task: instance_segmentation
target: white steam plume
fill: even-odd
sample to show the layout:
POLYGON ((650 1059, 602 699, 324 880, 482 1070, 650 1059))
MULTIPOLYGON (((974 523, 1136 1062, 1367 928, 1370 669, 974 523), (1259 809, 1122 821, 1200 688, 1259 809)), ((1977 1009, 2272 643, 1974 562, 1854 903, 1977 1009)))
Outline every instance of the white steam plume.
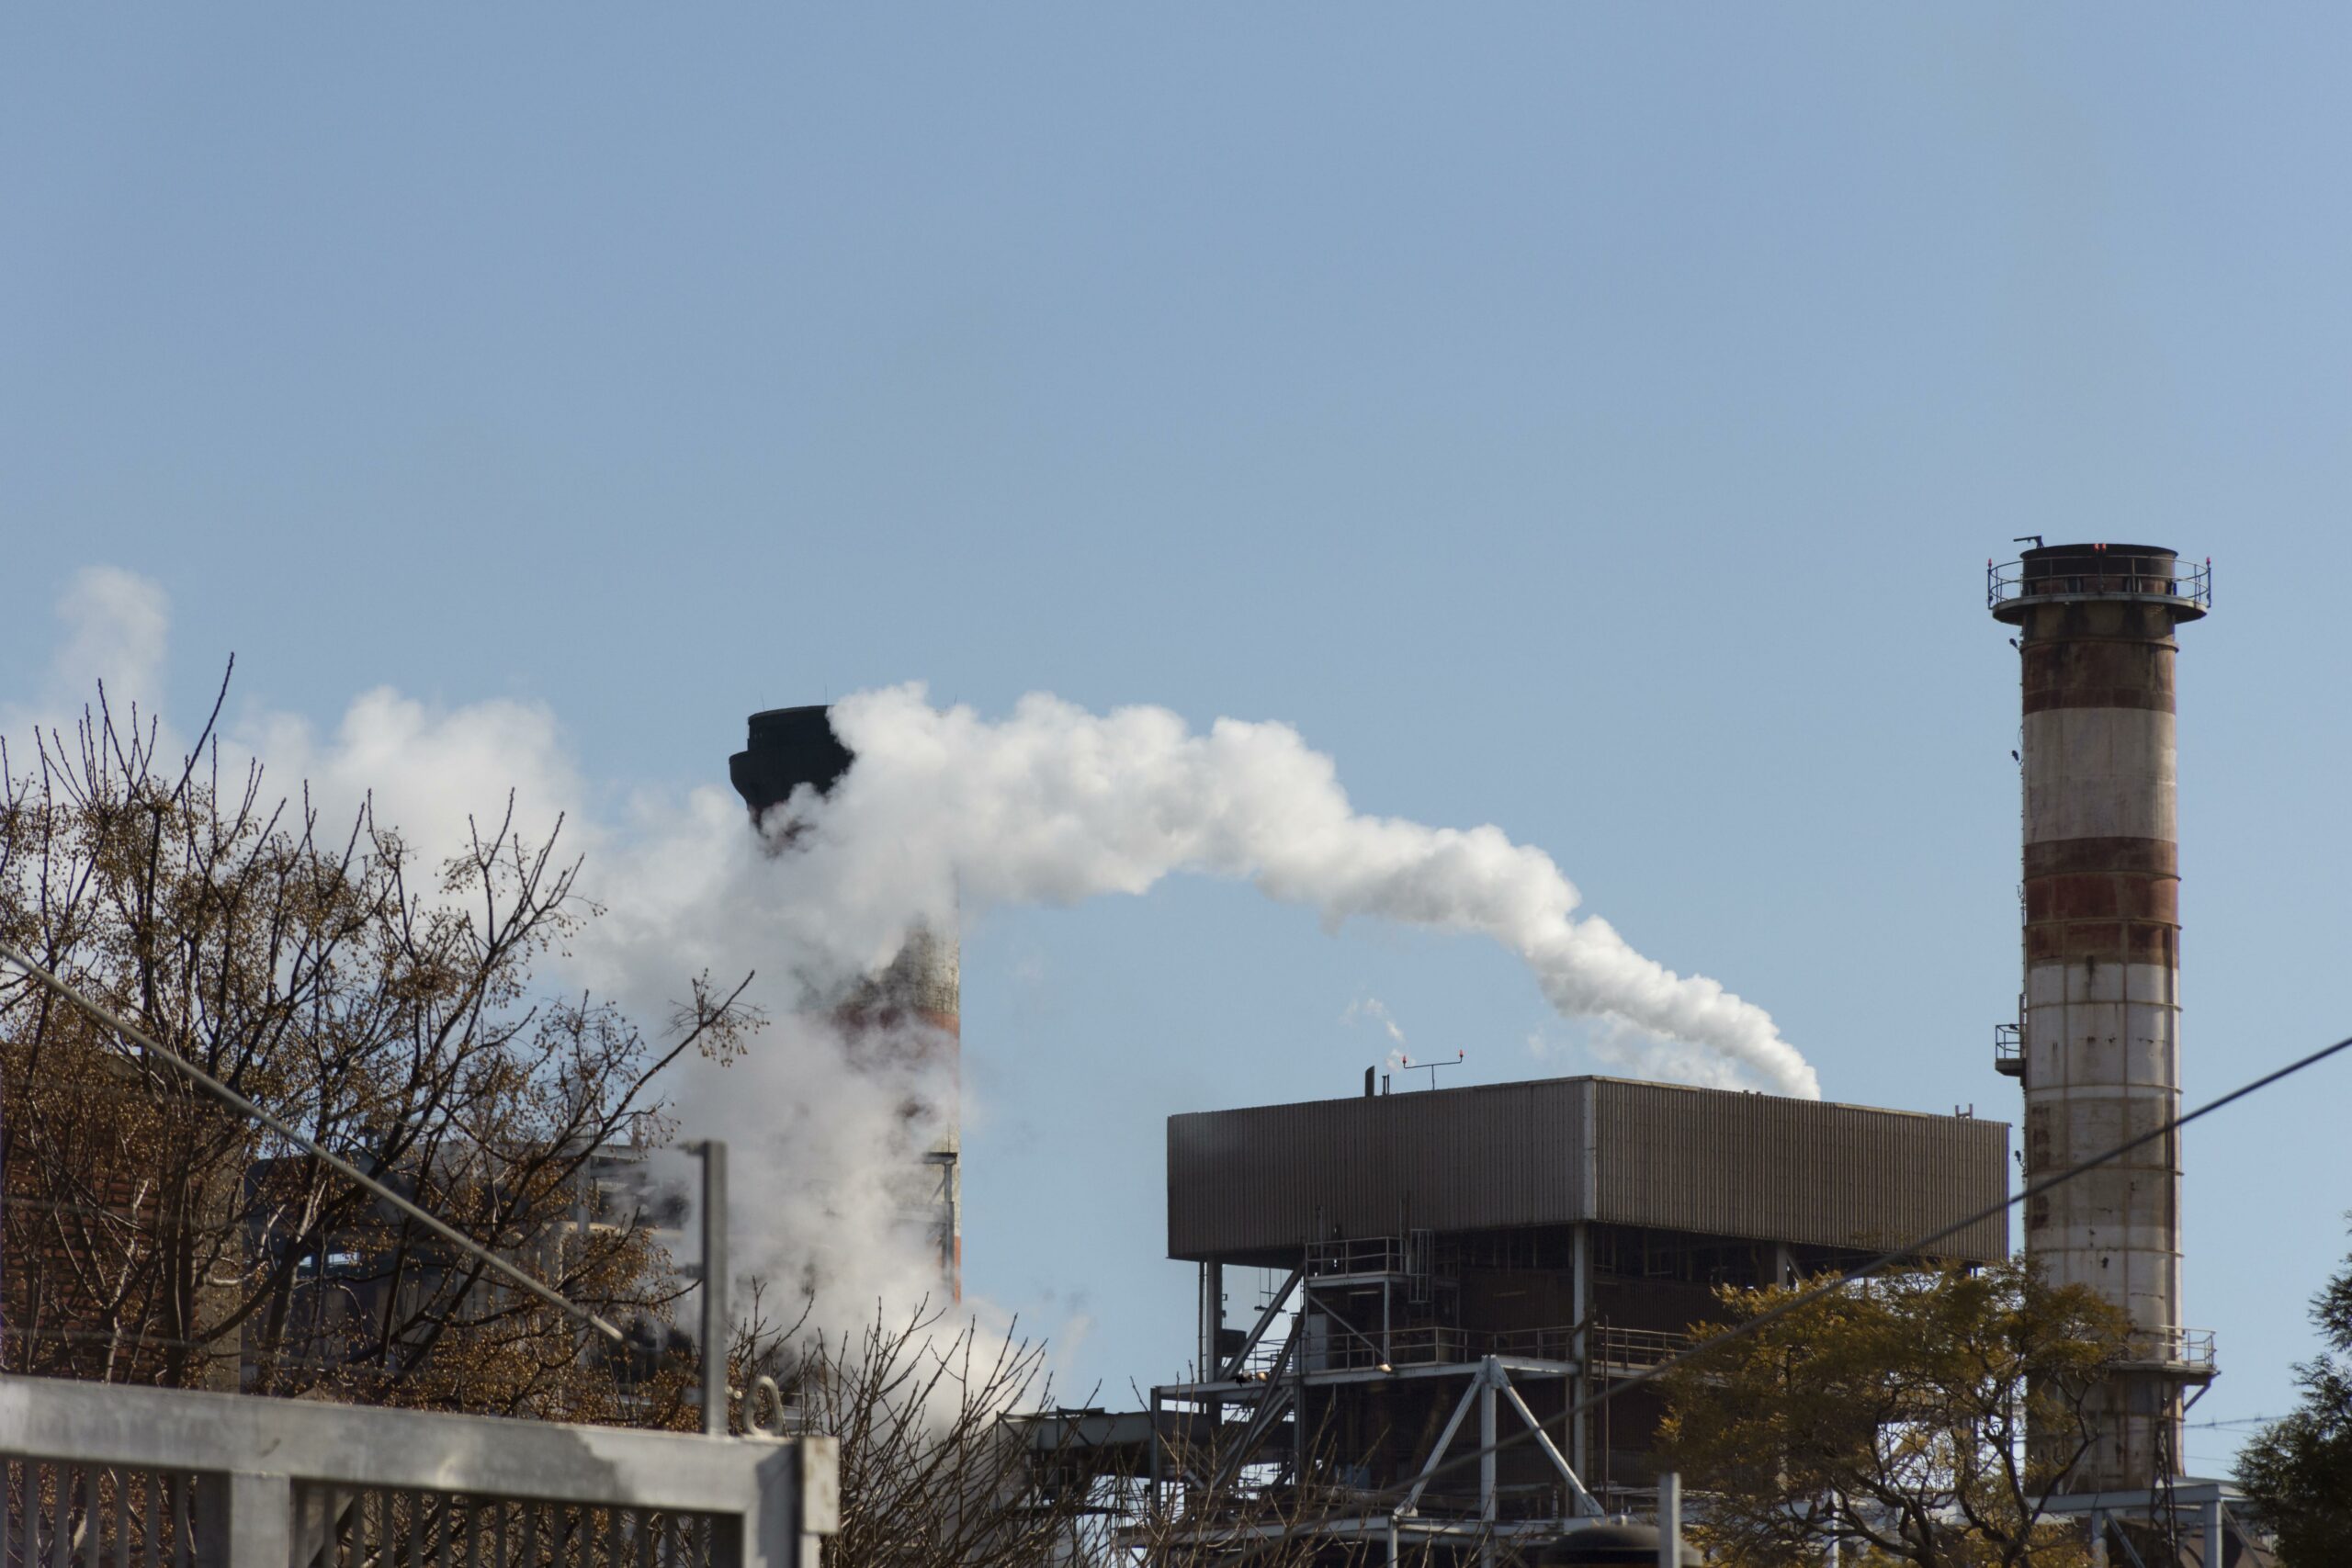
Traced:
POLYGON ((1024 697, 1008 719, 989 723, 967 707, 933 708, 917 685, 857 694, 834 705, 832 723, 857 760, 829 800, 802 799, 795 811, 812 825, 787 873, 800 895, 785 915, 802 942, 857 964, 886 961, 909 919, 952 919, 957 904, 1072 903, 1107 893, 1141 894, 1170 873, 1191 872, 1250 881, 1271 897, 1315 908, 1329 931, 1358 916, 1484 935, 1522 959, 1550 1004, 1564 1016, 1603 1020, 1698 1048, 1780 1093, 1817 1098, 1817 1076, 1761 1010, 1705 976, 1681 976, 1635 951, 1602 919, 1576 917, 1578 893, 1548 856, 1491 827, 1444 829, 1356 813, 1337 781, 1333 763, 1286 725, 1221 719, 1199 735, 1166 709, 1134 706, 1098 716, 1046 694, 1024 697))
POLYGON ((85 704, 94 702, 100 682, 119 725, 128 728, 134 705, 143 728, 160 705, 169 623, 168 597, 154 581, 118 568, 94 565, 76 571, 58 597, 53 612, 63 631, 48 669, 32 691, 0 691, 0 723, 13 740, 27 738, 33 730, 56 728, 69 734, 85 704))
MULTIPOLYGON (((497 701, 435 708, 380 688, 362 694, 325 733, 291 716, 245 711, 231 739, 269 763, 274 788, 293 793, 307 777, 330 824, 370 790, 380 823, 400 828, 427 867, 463 848, 469 816, 489 828, 515 789, 518 827, 539 835, 563 811, 566 843, 590 853, 582 886, 610 911, 582 932, 556 982, 592 986, 656 1029, 697 971, 726 982, 760 971, 751 998, 774 1020, 745 1058, 724 1071, 696 1065, 669 1087, 684 1135, 726 1137, 735 1150, 735 1261, 788 1291, 817 1282, 819 1321, 849 1322, 939 1292, 936 1262, 905 1222, 908 1172, 956 1090, 925 1052, 853 1049, 824 1013, 804 1003, 888 962, 916 919, 943 923, 1007 903, 1073 904, 1106 893, 1142 894, 1167 874, 1188 872, 1250 881, 1272 897, 1316 908, 1329 929, 1361 916, 1484 935, 1520 956, 1559 1013, 1604 1022, 1598 1048, 1654 1039, 1668 1049, 1641 1058, 1681 1077, 1816 1095, 1815 1075, 1760 1010, 1706 978, 1679 976, 1631 949, 1602 919, 1577 917, 1577 892, 1548 857, 1489 827, 1453 830, 1357 814, 1336 781, 1334 765, 1285 725, 1222 720, 1202 734, 1156 707, 1092 714, 1049 696, 1030 696, 1001 721, 929 705, 919 687, 862 693, 835 705, 833 722, 858 759, 831 798, 795 803, 807 831, 787 853, 767 853, 732 793, 719 786, 639 800, 622 819, 599 818, 553 714, 542 705, 497 701)), ((86 572, 63 607, 73 631, 55 674, 80 698, 96 674, 153 689, 161 676, 166 603, 160 588, 126 572, 86 572)))
POLYGON ((1406 1035, 1391 1010, 1380 998, 1367 996, 1351 1004, 1341 1016, 1341 1022, 1353 1022, 1361 1019, 1370 1019, 1380 1028, 1399 1050, 1390 1053, 1393 1057, 1408 1043, 1406 1035))
POLYGON ((80 697, 79 682, 93 678, 104 681, 118 703, 127 697, 149 705, 159 701, 169 621, 167 597, 156 583, 121 569, 100 566, 79 570, 61 597, 57 611, 69 634, 52 666, 51 696, 80 697))

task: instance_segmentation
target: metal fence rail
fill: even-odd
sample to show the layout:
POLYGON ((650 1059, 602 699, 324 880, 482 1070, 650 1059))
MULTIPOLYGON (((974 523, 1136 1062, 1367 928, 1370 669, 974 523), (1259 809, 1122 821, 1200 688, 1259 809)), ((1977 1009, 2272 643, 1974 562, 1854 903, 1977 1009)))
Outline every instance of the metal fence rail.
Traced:
POLYGON ((127 1568, 187 1568, 192 1554, 192 1500, 198 1483, 193 1473, 72 1465, 28 1460, 0 1461, 0 1489, 5 1489, 6 1507, 0 1514, 0 1561, 12 1568, 32 1568, 38 1564, 120 1564, 127 1568))
POLYGON ((834 1529, 837 1460, 831 1440, 714 1438, 356 1407, 0 1375, 0 1568, 813 1568, 820 1540, 834 1529))
POLYGON ((708 1568, 718 1545, 721 1522, 712 1514, 624 1508, 303 1483, 293 1488, 293 1568, 393 1568, 400 1564, 498 1565, 502 1568, 708 1568))

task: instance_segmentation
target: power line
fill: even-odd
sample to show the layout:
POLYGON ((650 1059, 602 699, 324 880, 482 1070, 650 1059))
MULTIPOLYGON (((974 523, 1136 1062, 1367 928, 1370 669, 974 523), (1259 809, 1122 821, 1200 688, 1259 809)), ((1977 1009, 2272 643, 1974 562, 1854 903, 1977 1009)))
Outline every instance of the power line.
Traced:
MULTIPOLYGON (((2098 1155, 2030 1185, 2015 1194, 1905 1245, 1882 1254, 1633 1375, 1611 1383, 1556 1415, 1489 1445, 1470 1450, 1418 1474, 1412 1482, 1369 1493, 1363 1501, 1367 1510, 1403 1498, 1429 1481, 1532 1440, 1547 1427, 1557 1427, 1564 1432, 1575 1417, 1602 1405, 1622 1392, 1657 1381, 1670 1371, 1884 1269, 1918 1256, 1970 1228, 2175 1132, 2208 1115, 2351 1048, 2352 1035, 2286 1065, 2098 1155)), ((1286 1528, 1281 1535, 1261 1542, 1244 1559, 1269 1545, 1293 1539, 1295 1530, 1286 1528)))
POLYGON ((425 1227, 441 1239, 476 1258, 526 1291, 618 1343, 626 1342, 620 1330, 601 1316, 573 1302, 463 1234, 388 1186, 332 1152, 109 1010, 27 956, 5 939, 0 939, 0 954, 40 983, 105 1026, 133 1042, 219 1100, 300 1147, 425 1227))

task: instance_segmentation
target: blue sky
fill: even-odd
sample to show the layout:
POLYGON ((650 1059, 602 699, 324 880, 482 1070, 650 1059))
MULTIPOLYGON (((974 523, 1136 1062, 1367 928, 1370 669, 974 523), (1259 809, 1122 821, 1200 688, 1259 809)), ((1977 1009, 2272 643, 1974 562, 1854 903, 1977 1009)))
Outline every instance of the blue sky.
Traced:
MULTIPOLYGON (((1295 722, 1367 810, 1503 829, 1547 850, 1637 947, 1768 1006, 1840 1100, 2014 1116, 1988 1043, 2016 989, 2015 659, 1982 604, 1980 563, 2020 534, 2152 541, 2217 558, 2219 605, 2181 659, 2187 1082, 2199 1100, 2345 1032, 2347 530, 2352 387, 2346 17, 2335 9, 1492 7, 1487 9, 1002 6, 650 13, 581 6, 479 14, 14 9, 0 18, 0 670, 39 669, 59 636, 48 607, 79 568, 125 566, 170 592, 180 705, 235 650, 244 700, 330 721, 360 689, 543 701, 612 798, 719 780, 747 711, 909 679, 995 712, 1026 691, 1295 722)), ((1160 1259, 1160 1122, 1172 1111, 1348 1091, 1386 1043, 1349 1007, 1380 998, 1420 1052, 1468 1051, 1472 1079, 1588 1070, 1595 1060, 1509 960, 1477 944, 1363 929, 1338 936, 1231 885, 1174 883, 1148 898, 994 916, 967 939, 967 1246, 974 1285, 1051 1325, 1085 1314, 1072 1376, 1115 1394, 1177 1371, 1188 1345, 1189 1271, 1160 1259)), ((2189 1135, 2189 1315, 2220 1331, 2223 1376, 2193 1420, 2278 1412, 2310 1337, 2302 1303, 2344 1252, 2352 1079, 2339 1065, 2189 1135)), ((2234 1434, 2199 1427, 2191 1459, 2217 1469, 2234 1434)))

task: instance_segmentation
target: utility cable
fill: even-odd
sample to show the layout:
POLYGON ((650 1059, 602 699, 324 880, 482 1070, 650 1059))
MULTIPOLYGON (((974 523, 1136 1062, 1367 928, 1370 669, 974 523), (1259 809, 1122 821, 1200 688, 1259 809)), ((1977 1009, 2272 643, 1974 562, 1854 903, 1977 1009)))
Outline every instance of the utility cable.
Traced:
POLYGON ((295 1145, 420 1224, 440 1238, 486 1264, 516 1285, 619 1344, 626 1342, 620 1330, 601 1316, 573 1302, 326 1148, 107 1009, 27 956, 5 939, 0 939, 0 954, 36 981, 110 1030, 133 1042, 224 1103, 295 1145))
MULTIPOLYGON (((1556 1426, 1565 1433, 1570 1422, 1627 1390, 1653 1382, 1671 1371, 1894 1265, 1917 1257, 1972 1227, 2176 1132, 2202 1118, 2351 1048, 2350 1036, 2284 1066, 2100 1154, 2031 1184, 2014 1194, 1924 1236, 1880 1255, 1629 1377, 1617 1381, 1539 1424, 1433 1466, 1409 1483, 1373 1492, 1363 1500, 1366 1512, 1404 1499, 1415 1486, 1532 1440, 1544 1428, 1556 1426)), ((1241 1554, 1244 1561, 1266 1546, 1304 1532, 1289 1529, 1241 1554)))

